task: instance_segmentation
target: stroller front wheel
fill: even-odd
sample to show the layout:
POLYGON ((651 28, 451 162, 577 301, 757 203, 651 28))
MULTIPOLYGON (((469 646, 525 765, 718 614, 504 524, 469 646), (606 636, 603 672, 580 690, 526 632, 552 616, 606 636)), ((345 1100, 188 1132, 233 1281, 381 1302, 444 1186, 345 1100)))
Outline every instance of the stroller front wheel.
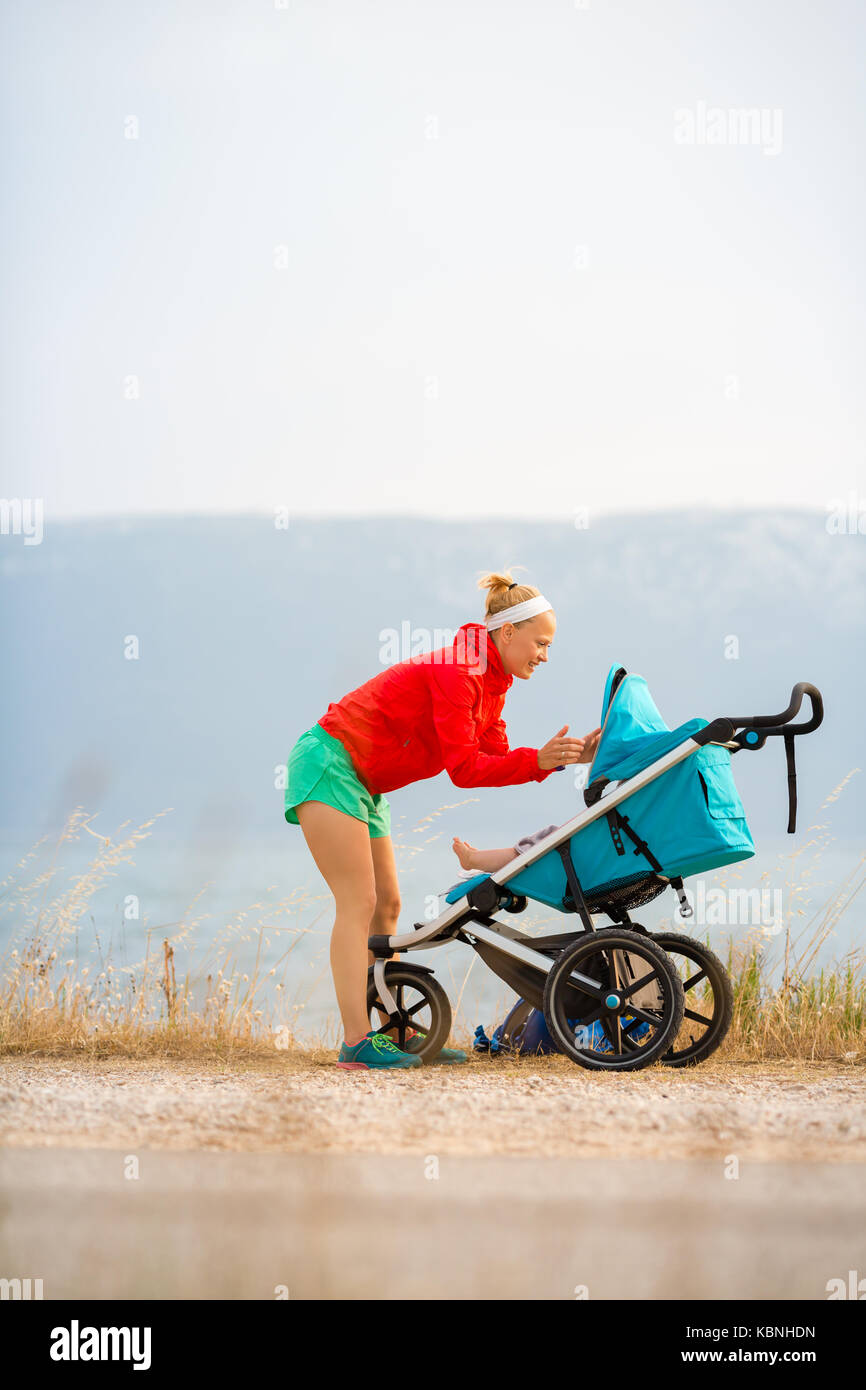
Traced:
POLYGON ((684 993, 680 977, 666 952, 647 936, 624 928, 607 928, 587 933, 558 956, 546 979, 543 1005, 544 1019, 557 1049, 587 1069, 623 1071, 642 1069, 660 1059, 676 1037, 683 1019, 684 993))

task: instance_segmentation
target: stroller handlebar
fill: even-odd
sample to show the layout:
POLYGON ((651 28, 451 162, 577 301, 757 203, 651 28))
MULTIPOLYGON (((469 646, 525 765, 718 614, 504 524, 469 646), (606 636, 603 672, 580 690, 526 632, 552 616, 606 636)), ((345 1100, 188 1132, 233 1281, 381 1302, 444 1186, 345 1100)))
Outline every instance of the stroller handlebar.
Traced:
POLYGON ((824 712, 822 695, 815 685, 807 682, 799 682, 793 687, 790 702, 786 710, 779 714, 766 716, 731 717, 730 722, 736 728, 748 726, 752 728, 761 729, 767 735, 788 733, 794 735, 801 735, 817 729, 823 721, 824 712), (785 728, 800 710, 804 696, 808 696, 811 704, 811 715, 808 720, 785 728))
POLYGON ((780 736, 784 738, 786 754, 789 810, 788 833, 794 833, 796 826, 797 798, 794 744, 795 737, 816 730, 823 721, 824 712, 822 695, 815 686, 807 682, 800 682, 794 686, 788 708, 776 715, 745 717, 725 717, 714 720, 692 736, 694 741, 700 745, 711 743, 724 743, 733 753, 745 749, 756 750, 763 747, 768 737, 780 736), (804 696, 809 696, 812 712, 808 719, 797 724, 790 723, 800 710, 804 696))
POLYGON ((779 714, 763 716, 735 717, 728 716, 717 718, 693 735, 694 741, 701 745, 713 742, 735 744, 737 748, 757 749, 763 747, 768 737, 783 736, 788 743, 794 737, 814 731, 822 723, 824 715, 823 697, 817 687, 807 682, 799 682, 793 688, 788 708, 779 714), (811 704, 811 714, 808 719, 796 724, 791 723, 801 707, 804 696, 808 696, 811 704), (737 728, 743 731, 736 735, 737 728))

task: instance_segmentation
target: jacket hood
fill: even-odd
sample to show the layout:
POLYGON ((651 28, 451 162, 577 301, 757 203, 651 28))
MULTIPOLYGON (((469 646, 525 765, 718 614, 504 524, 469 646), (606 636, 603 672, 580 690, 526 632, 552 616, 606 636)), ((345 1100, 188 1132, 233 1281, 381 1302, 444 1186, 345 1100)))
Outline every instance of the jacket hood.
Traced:
POLYGON ((476 622, 470 622, 461 626, 456 635, 453 646, 455 662, 477 669, 483 675, 488 688, 497 693, 507 691, 513 683, 513 677, 505 672, 498 649, 490 637, 485 624, 476 622))

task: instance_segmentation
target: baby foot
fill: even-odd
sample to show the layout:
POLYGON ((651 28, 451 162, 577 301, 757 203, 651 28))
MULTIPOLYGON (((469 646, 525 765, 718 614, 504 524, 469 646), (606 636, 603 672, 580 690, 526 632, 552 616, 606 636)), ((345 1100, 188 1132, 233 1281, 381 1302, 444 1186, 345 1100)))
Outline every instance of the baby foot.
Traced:
POLYGON ((452 843, 452 849, 457 856, 462 868, 467 870, 480 867, 478 860, 478 856, 479 852, 467 842, 455 837, 452 843))

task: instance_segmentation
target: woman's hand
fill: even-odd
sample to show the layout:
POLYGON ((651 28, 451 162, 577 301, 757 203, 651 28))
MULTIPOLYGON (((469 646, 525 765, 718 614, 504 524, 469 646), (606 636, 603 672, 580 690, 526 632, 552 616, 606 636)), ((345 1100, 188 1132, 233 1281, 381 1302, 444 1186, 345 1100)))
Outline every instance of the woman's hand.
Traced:
POLYGON ((584 736, 583 742, 584 746, 582 754, 578 761, 584 763, 591 763, 595 756, 601 732, 601 727, 599 726, 584 736))
POLYGON ((569 726, 564 727, 538 751, 538 764, 540 769, 545 770, 555 769, 568 764, 591 762, 595 754, 601 730, 597 728, 582 738, 566 737, 569 726))

